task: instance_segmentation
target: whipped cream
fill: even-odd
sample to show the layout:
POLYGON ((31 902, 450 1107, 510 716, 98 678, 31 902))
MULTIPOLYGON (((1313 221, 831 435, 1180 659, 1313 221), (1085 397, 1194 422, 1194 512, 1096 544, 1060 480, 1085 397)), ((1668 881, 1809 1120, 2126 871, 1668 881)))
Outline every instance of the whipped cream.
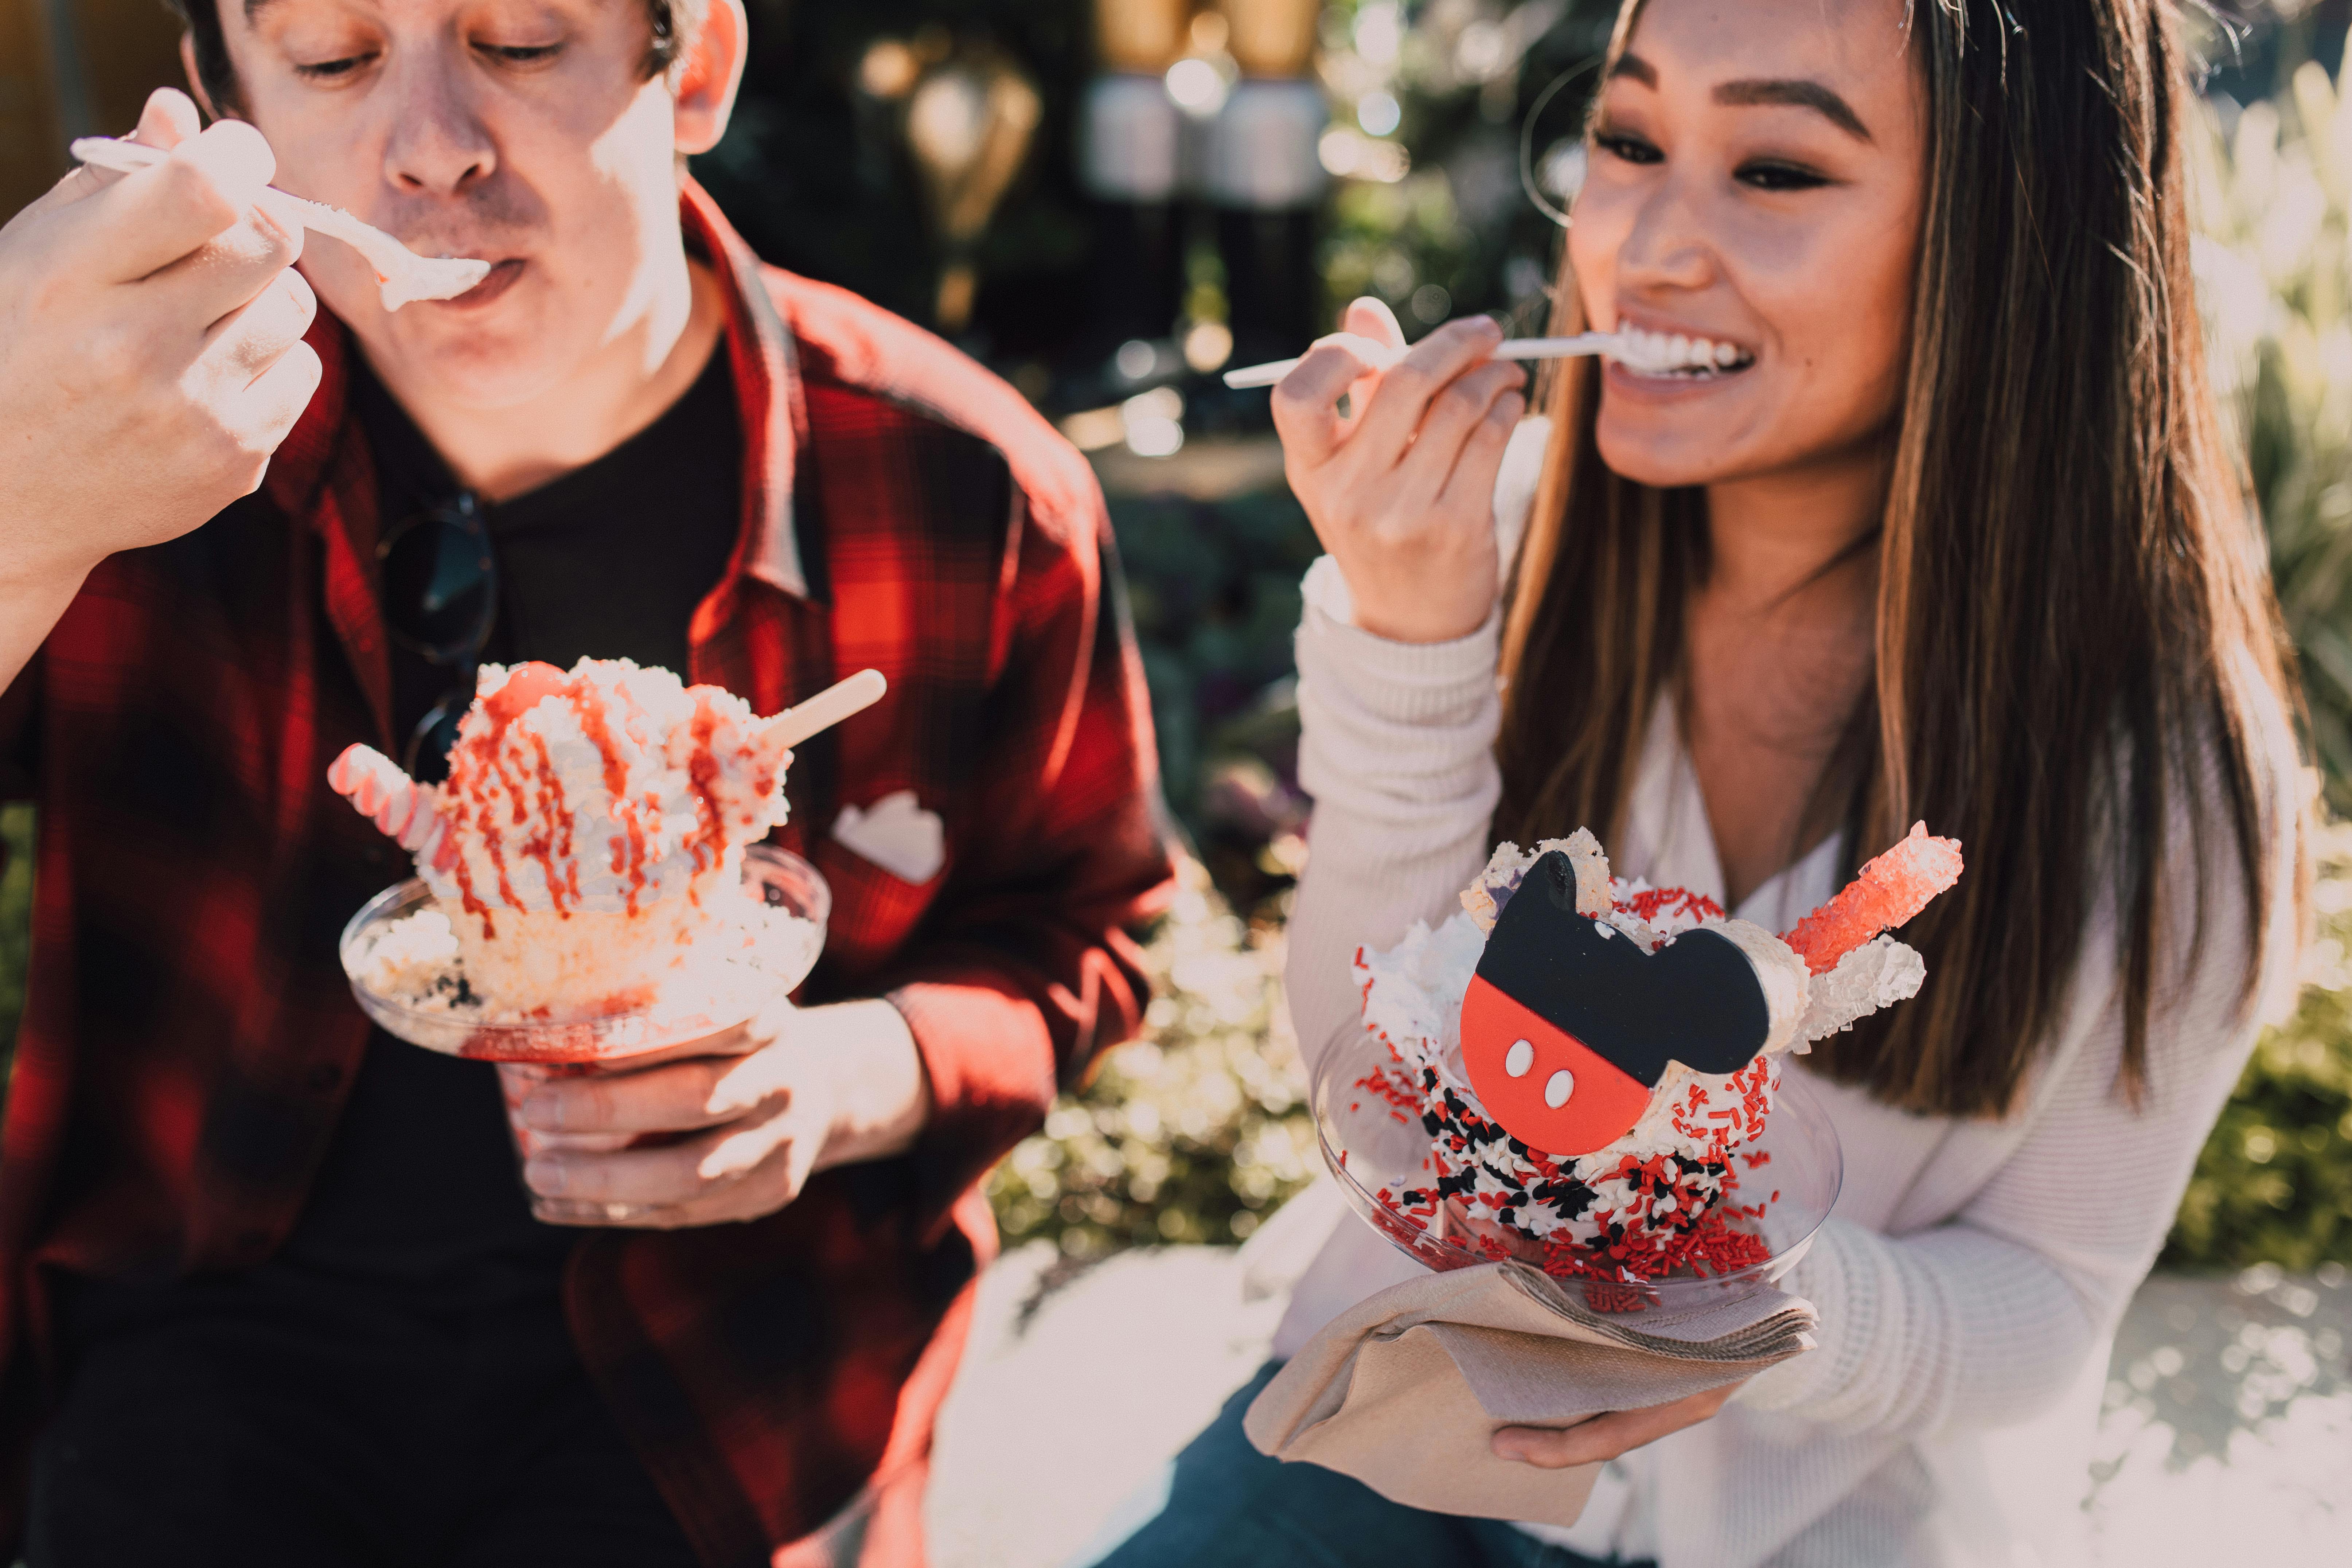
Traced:
POLYGON ((446 784, 420 786, 372 748, 352 746, 330 769, 330 783, 416 857, 419 873, 438 897, 467 912, 637 913, 647 907, 695 895, 707 884, 732 888, 740 878, 741 849, 786 818, 781 784, 792 755, 778 727, 720 687, 684 685, 674 673, 629 662, 583 659, 567 673, 545 663, 482 667, 474 702, 461 723, 446 784))

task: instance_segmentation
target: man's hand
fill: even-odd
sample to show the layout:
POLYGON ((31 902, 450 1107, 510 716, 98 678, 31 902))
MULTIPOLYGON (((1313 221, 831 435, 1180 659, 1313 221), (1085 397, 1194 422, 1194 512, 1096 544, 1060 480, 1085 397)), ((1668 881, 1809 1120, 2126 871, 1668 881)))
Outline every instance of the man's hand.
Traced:
POLYGON ((1745 1379, 1661 1405, 1604 1414, 1564 1429, 1506 1426, 1491 1437, 1491 1450, 1499 1457, 1544 1468, 1561 1468, 1612 1459, 1676 1431, 1714 1417, 1745 1379))
POLYGON ((804 1010, 781 1005, 735 1036, 713 1040, 709 1051, 628 1071, 548 1079, 518 1109, 522 1126, 535 1132, 572 1136, 637 1135, 630 1146, 607 1152, 556 1147, 534 1154, 523 1169, 537 1216, 551 1223, 666 1228, 759 1219, 795 1199, 814 1170, 886 1156, 908 1147, 929 1117, 930 1090, 921 1060, 903 1018, 887 1001, 858 1001, 804 1010))
POLYGON ((80 168, 0 228, 0 661, 12 678, 96 562, 118 551, 161 542, 187 532, 258 485, 269 458, 315 391, 321 373, 317 355, 300 341, 317 311, 310 288, 292 268, 302 243, 254 205, 276 164, 260 133, 240 121, 223 121, 198 134, 195 109, 184 95, 166 89, 151 97, 135 139, 175 151, 166 163, 127 175, 80 168))

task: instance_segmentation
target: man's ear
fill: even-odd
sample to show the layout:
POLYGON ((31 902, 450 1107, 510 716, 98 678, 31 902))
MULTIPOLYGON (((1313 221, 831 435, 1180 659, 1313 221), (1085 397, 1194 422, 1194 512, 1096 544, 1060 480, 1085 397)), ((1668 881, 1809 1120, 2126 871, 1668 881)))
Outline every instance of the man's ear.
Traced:
POLYGON ((747 54, 748 21, 743 0, 709 0, 707 16, 679 68, 675 98, 676 148, 680 156, 704 153, 716 145, 724 134, 738 92, 747 54))
POLYGON ((208 121, 220 119, 219 111, 209 97, 199 73, 191 33, 184 32, 179 42, 179 54, 191 94, 208 121))

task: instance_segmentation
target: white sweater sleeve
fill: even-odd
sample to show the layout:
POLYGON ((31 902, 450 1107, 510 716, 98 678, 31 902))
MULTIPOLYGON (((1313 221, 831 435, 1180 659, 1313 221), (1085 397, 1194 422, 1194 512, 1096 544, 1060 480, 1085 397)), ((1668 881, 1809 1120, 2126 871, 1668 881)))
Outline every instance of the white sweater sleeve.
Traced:
MULTIPOLYGON (((1374 637, 1355 626, 1347 583, 1328 555, 1311 566, 1304 584, 1305 610, 1297 642, 1301 724, 1299 782, 1316 805, 1308 830, 1309 856, 1288 924, 1286 985, 1297 1040, 1309 1058, 1360 1013, 1349 975, 1352 955, 1360 945, 1391 946, 1416 921, 1440 921, 1458 909, 1458 895, 1486 862, 1488 825, 1501 788, 1492 747, 1499 727, 1499 613, 1471 637, 1438 645, 1407 645, 1374 637)), ((1515 432, 1497 477, 1494 510, 1500 559, 1508 563, 1526 524, 1550 428, 1549 419, 1530 418, 1515 432)))
POLYGON ((2116 1088, 2124 1033, 2121 1004, 2112 997, 2114 923, 2095 920, 2086 932, 2081 984, 2102 1000, 2051 1058, 2051 1078, 2032 1096, 2030 1131, 1949 1220, 1900 1237, 1832 1219, 1788 1286, 1821 1310, 1820 1349, 1757 1377, 1738 1395, 1750 1407, 1784 1412, 1845 1434, 1913 1438, 1950 1427, 2000 1427, 2032 1417, 2059 1398, 2116 1324, 2160 1247, 2202 1142, 2237 1079, 2263 1020, 2290 1001, 2297 956, 2293 900, 2296 767, 2281 721, 2270 758, 2283 762, 2266 804, 2273 897, 2249 997, 2248 923, 2233 857, 2208 853, 2212 896, 2201 931, 2184 910, 2170 931, 2179 988, 2166 990, 2163 965, 2148 1020, 2147 1086, 2137 1108, 2116 1088))
POLYGON ((1437 645, 1407 645, 1376 637, 1350 625, 1344 580, 1327 556, 1309 569, 1297 647, 1301 785, 1316 803, 1307 832, 1309 853, 1287 930, 1286 984, 1297 1039, 1310 1058, 1360 1014, 1349 966, 1357 947, 1392 945, 1415 921, 1442 921, 1486 858, 1486 835, 1500 784, 1491 750, 1500 720, 1496 675, 1499 630, 1495 619, 1468 637, 1437 645))

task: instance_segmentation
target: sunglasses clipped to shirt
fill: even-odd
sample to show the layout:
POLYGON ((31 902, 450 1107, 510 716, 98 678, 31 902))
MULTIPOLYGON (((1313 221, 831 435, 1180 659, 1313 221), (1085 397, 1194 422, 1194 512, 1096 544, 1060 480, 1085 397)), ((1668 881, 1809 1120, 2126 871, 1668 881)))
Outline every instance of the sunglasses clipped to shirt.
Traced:
POLYGON ((475 495, 465 491, 452 500, 407 517, 388 530, 379 543, 377 556, 387 629, 394 643, 452 674, 452 685, 421 720, 407 741, 402 762, 412 777, 435 784, 446 779, 459 722, 474 697, 477 673, 495 624, 499 595, 498 573, 487 523, 475 495))

